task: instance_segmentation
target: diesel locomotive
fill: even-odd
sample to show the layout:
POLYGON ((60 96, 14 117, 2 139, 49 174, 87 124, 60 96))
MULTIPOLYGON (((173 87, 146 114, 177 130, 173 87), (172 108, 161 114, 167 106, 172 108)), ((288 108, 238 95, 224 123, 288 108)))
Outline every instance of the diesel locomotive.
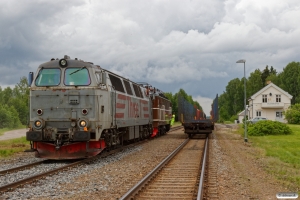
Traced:
POLYGON ((40 65, 35 73, 29 72, 30 100, 30 115, 29 130, 26 134, 26 139, 31 143, 31 150, 35 152, 35 157, 54 159, 75 159, 95 156, 105 149, 115 148, 126 143, 135 141, 164 134, 170 130, 170 122, 172 115, 172 111, 171 102, 165 97, 161 91, 146 83, 137 83, 102 68, 98 65, 78 59, 71 59, 68 55, 61 59, 53 59, 40 65))

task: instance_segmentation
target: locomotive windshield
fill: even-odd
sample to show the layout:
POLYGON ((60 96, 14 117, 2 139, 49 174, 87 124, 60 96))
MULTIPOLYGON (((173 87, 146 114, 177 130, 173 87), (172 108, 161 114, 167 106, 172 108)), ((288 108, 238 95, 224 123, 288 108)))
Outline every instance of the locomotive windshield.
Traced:
POLYGON ((90 85, 91 82, 88 70, 84 67, 80 68, 68 68, 65 70, 65 74, 64 83, 66 85, 80 85, 85 86, 90 85))
POLYGON ((54 68, 50 69, 42 69, 40 70, 35 82, 36 86, 56 86, 60 84, 60 78, 61 70, 58 68, 54 68))

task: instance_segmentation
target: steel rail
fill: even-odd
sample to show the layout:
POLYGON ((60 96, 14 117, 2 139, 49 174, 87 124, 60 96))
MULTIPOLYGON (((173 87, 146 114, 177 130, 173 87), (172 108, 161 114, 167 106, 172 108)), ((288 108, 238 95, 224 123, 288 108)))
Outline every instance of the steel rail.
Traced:
POLYGON ((42 164, 47 162, 49 160, 41 160, 43 161, 39 161, 37 162, 31 163, 24 165, 8 169, 7 169, 0 171, 0 175, 1 175, 14 172, 17 171, 19 171, 23 169, 30 168, 34 166, 42 164))
MULTIPOLYGON (((65 169, 68 169, 76 166, 79 165, 90 162, 96 159, 101 158, 123 151, 123 150, 143 143, 147 141, 148 140, 144 140, 139 142, 121 147, 122 148, 115 149, 108 152, 103 153, 98 156, 93 157, 84 159, 85 160, 80 160, 52 170, 39 174, 20 180, 0 187, 0 194, 7 191, 12 190, 22 185, 30 183, 36 181, 36 180, 49 175, 54 174, 65 169)), ((46 160, 42 160, 44 161, 39 161, 35 163, 32 163, 27 165, 21 166, 14 168, 1 171, 0 170, 0 174, 11 173, 11 172, 21 170, 25 168, 32 167, 39 164, 45 163, 46 160)), ((174 131, 181 128, 178 126, 170 129, 170 131, 174 131)))
POLYGON ((188 138, 178 147, 168 156, 158 165, 149 173, 140 181, 125 194, 119 199, 122 200, 133 198, 133 197, 140 189, 141 188, 156 174, 174 157, 189 141, 190 139, 188 138))
POLYGON ((208 147, 208 136, 207 134, 206 139, 204 150, 204 155, 202 165, 201 173, 199 179, 200 177, 199 185, 198 189, 197 200, 199 200, 203 199, 204 177, 206 165, 206 160, 208 153, 207 155, 208 147))
POLYGON ((123 151, 124 149, 132 147, 141 143, 137 143, 129 145, 120 148, 103 153, 98 156, 93 157, 82 160, 76 161, 74 162, 61 167, 39 174, 20 180, 13 183, 8 184, 0 187, 0 194, 4 192, 12 190, 22 185, 32 183, 30 182, 36 181, 36 180, 49 175, 54 174, 60 171, 74 167, 78 165, 79 165, 93 161, 93 160, 109 156, 110 155, 123 151))

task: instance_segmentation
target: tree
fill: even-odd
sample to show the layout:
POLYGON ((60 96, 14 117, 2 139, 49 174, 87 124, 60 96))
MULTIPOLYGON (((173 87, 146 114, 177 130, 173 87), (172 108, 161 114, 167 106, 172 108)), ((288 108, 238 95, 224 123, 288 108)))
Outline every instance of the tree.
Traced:
POLYGON ((274 69, 272 65, 269 71, 269 69, 268 64, 261 74, 262 85, 264 86, 266 85, 268 80, 267 78, 271 75, 276 75, 277 73, 275 69, 274 69))
POLYGON ((18 117, 18 114, 16 110, 13 106, 1 105, 0 106, 0 128, 15 128, 21 125, 21 123, 18 117))
POLYGON ((4 104, 4 100, 3 95, 4 95, 2 89, 0 85, 0 103, 1 105, 4 104))
POLYGON ((287 92, 293 96, 291 103, 291 104, 300 103, 300 63, 298 62, 290 62, 283 70, 283 71, 280 76, 282 84, 281 85, 283 90, 287 91, 287 92))
POLYGON ((23 125, 27 124, 28 120, 29 112, 28 108, 28 104, 26 100, 21 98, 12 98, 7 105, 14 107, 17 113, 17 116, 19 120, 20 120, 23 125))
POLYGON ((172 113, 176 113, 178 112, 178 108, 177 105, 178 107, 177 103, 178 105, 177 99, 175 95, 174 94, 173 96, 171 92, 167 93, 169 92, 163 94, 171 101, 172 107, 172 113))
POLYGON ((253 95, 265 86, 262 83, 262 74, 260 70, 258 69, 257 68, 254 72, 250 73, 250 75, 247 81, 247 97, 249 97, 253 95))
POLYGON ((7 104, 9 101, 13 96, 13 92, 11 88, 9 87, 8 87, 4 89, 2 93, 3 94, 2 99, 3 97, 3 104, 7 104))
POLYGON ((21 122, 24 126, 27 122, 27 119, 29 115, 29 91, 27 79, 26 77, 22 77, 21 79, 20 77, 20 81, 12 90, 9 86, 3 90, 0 86, 0 101, 1 105, 3 105, 1 109, 2 109, 3 113, 1 115, 0 122, 2 127, 4 127, 19 126, 21 122))
POLYGON ((236 112, 243 110, 244 94, 244 79, 242 80, 236 78, 232 80, 231 80, 226 87, 226 94, 227 92, 226 99, 229 103, 230 102, 227 106, 228 106, 228 112, 230 116, 235 115, 238 113, 236 112))
POLYGON ((228 111, 230 108, 229 104, 231 103, 228 101, 227 94, 226 92, 222 92, 224 93, 220 95, 218 99, 219 106, 219 110, 220 120, 221 121, 229 120, 230 118, 229 112, 228 111))
POLYGON ((281 84, 280 74, 276 75, 277 74, 270 74, 267 78, 266 80, 271 82, 280 87, 281 89, 282 85, 281 87, 282 82, 281 84))

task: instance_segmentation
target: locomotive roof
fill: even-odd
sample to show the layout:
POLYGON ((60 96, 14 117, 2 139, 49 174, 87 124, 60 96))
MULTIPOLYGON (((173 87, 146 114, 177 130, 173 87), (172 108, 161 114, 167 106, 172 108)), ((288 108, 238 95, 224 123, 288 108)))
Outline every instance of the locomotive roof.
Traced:
POLYGON ((86 67, 92 67, 96 68, 101 69, 101 67, 97 65, 95 65, 91 62, 87 62, 76 58, 74 59, 70 59, 70 57, 66 56, 64 58, 60 59, 57 58, 57 59, 52 58, 50 61, 40 64, 41 65, 38 67, 49 68, 57 67, 59 65, 63 68, 68 66, 69 65, 71 65, 75 67, 82 67, 83 64, 86 67), (67 61, 67 65, 66 66, 61 66, 60 63, 61 60, 65 60, 67 61))
MULTIPOLYGON (((70 65, 73 67, 84 67, 81 65, 83 65, 88 68, 93 68, 108 72, 109 73, 113 75, 141 86, 141 85, 129 79, 112 72, 106 69, 101 68, 99 65, 95 65, 91 62, 84 61, 80 59, 76 58, 75 59, 71 59, 70 56, 65 55, 64 58, 61 59, 57 58, 56 59, 52 58, 50 61, 40 64, 39 68, 56 68, 59 64, 62 59, 66 60, 68 64, 68 66, 70 65)), ((63 68, 62 65, 61 67, 63 68)))

